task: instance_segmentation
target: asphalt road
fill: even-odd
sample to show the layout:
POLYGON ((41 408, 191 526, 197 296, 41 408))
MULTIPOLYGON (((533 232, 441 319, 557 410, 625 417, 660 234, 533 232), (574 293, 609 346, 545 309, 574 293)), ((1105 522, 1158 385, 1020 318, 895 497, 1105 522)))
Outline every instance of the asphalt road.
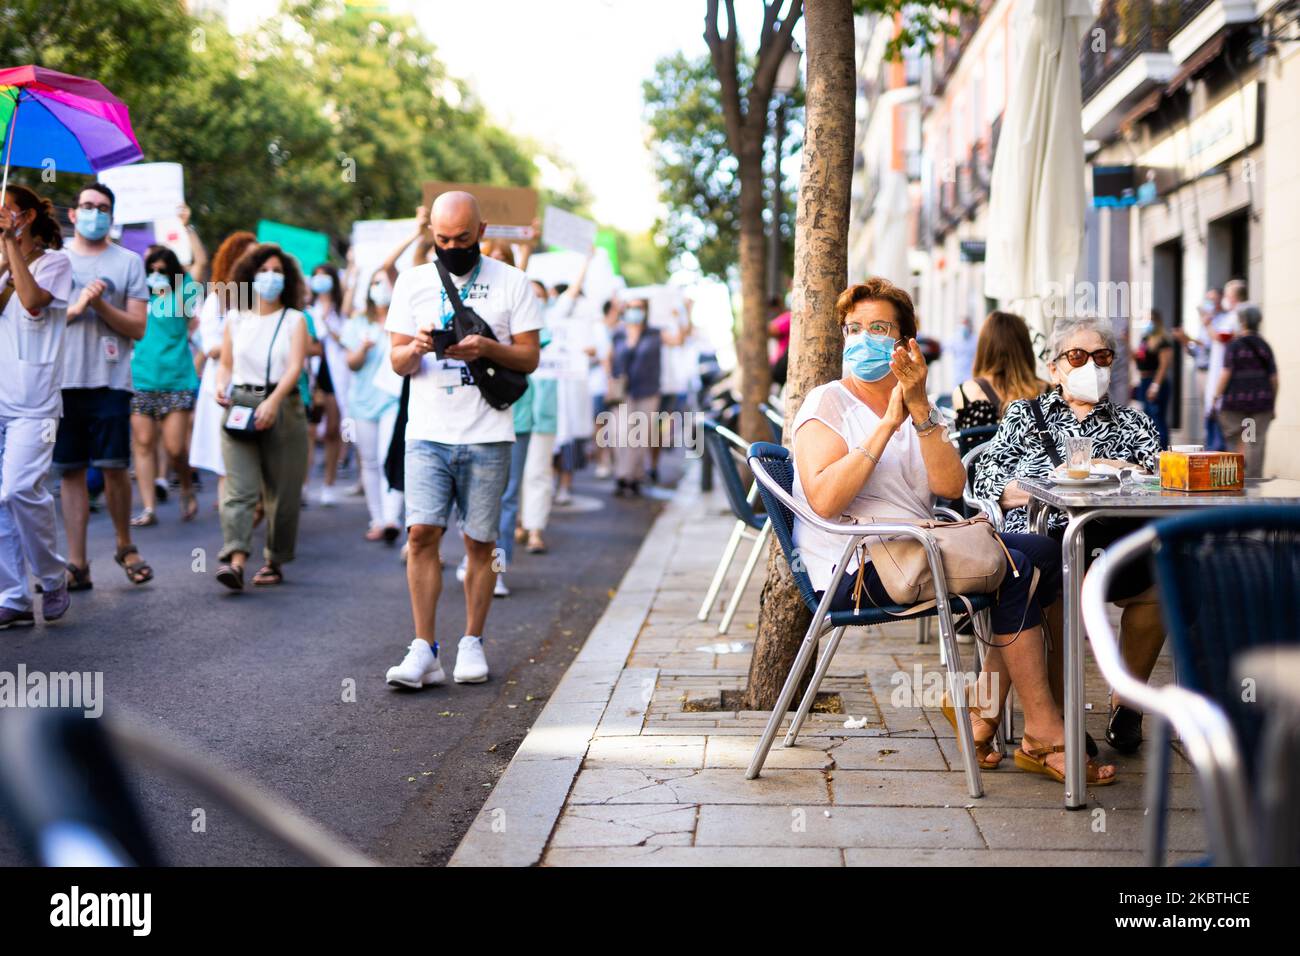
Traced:
MULTIPOLYGON (((405 576, 396 547, 364 541, 364 499, 349 496, 337 508, 310 507, 303 515, 297 560, 286 566, 286 582, 281 588, 228 593, 212 579, 220 543, 212 479, 204 486, 199 520, 182 525, 175 497, 159 507, 160 525, 137 531, 136 541, 156 572, 154 582, 133 588, 113 561, 111 527, 105 513, 91 516, 92 591, 74 594, 69 615, 54 624, 0 632, 0 670, 102 671, 107 712, 120 708, 182 738, 291 803, 357 849, 386 864, 445 864, 617 586, 662 503, 653 499, 618 500, 587 471, 574 488, 584 509, 556 510, 547 537, 548 555, 518 553, 509 580, 513 596, 493 601, 485 644, 493 675, 488 683, 402 692, 385 685, 384 670, 400 660, 412 634, 405 576), (350 683, 356 700, 344 700, 350 683)), ((150 771, 131 769, 128 778, 164 863, 186 865, 268 865, 300 862, 296 855, 266 838, 209 797, 150 771)), ((438 628, 449 674, 463 623, 463 597, 453 571, 464 549, 451 538, 444 545, 444 589, 438 628)), ((9 824, 0 819, 0 865, 24 862, 9 824)))

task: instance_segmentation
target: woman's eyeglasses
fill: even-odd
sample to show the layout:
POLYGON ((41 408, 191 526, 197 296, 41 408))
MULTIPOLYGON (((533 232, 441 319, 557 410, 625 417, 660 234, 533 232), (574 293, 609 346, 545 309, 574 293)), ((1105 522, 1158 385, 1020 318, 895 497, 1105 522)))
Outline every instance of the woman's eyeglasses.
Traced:
POLYGON ((877 321, 864 326, 860 323, 847 323, 843 328, 843 335, 852 336, 866 333, 875 336, 887 336, 895 334, 896 326, 892 323, 881 321, 877 321))
POLYGON ((1058 362, 1061 357, 1065 357, 1071 366, 1077 368, 1084 366, 1090 357, 1097 366, 1103 368, 1108 367, 1112 364, 1115 354, 1111 349, 1104 348, 1092 351, 1082 349, 1070 349, 1063 352, 1055 358, 1058 362))

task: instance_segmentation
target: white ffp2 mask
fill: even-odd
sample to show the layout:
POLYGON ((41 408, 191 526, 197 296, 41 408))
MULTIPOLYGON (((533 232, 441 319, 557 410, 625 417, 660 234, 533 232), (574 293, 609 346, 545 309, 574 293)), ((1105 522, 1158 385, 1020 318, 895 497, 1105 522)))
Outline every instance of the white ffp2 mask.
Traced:
POLYGON ((1108 391, 1110 380, 1110 369, 1097 366, 1090 358, 1086 365, 1071 370, 1066 377, 1066 388, 1070 395, 1081 401, 1095 403, 1108 391))

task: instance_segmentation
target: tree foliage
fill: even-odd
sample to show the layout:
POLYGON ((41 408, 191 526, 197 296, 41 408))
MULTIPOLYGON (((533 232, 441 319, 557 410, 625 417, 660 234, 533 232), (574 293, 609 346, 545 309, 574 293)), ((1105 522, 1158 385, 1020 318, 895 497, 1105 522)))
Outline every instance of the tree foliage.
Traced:
MULTIPOLYGON (((657 60, 653 75, 642 83, 649 140, 666 215, 658 226, 673 257, 693 256, 703 273, 725 279, 737 262, 739 182, 738 164, 729 144, 722 110, 721 89, 708 54, 693 59, 679 52, 657 60)), ((790 97, 782 154, 785 158, 797 152, 802 138, 803 95, 801 87, 790 97)), ((788 260, 793 240, 793 195, 787 191, 783 233, 788 260)), ((753 58, 742 56, 737 67, 743 85, 748 85, 753 72, 753 58)), ((764 145, 765 166, 769 173, 774 162, 775 138, 769 134, 764 145)), ((770 194, 764 198, 770 209, 770 194)))
MULTIPOLYGON (((339 0, 292 0, 248 35, 231 36, 220 20, 192 18, 180 0, 59 0, 11 0, 0 7, 0 65, 32 63, 99 80, 127 104, 146 161, 175 161, 185 165, 187 197, 199 228, 211 242, 266 217, 343 236, 358 218, 400 218, 412 215, 425 180, 436 179, 515 185, 537 184, 536 148, 494 125, 468 88, 448 75, 412 18, 346 8, 339 0)), ((41 189, 68 203, 85 178, 68 175, 41 189)))

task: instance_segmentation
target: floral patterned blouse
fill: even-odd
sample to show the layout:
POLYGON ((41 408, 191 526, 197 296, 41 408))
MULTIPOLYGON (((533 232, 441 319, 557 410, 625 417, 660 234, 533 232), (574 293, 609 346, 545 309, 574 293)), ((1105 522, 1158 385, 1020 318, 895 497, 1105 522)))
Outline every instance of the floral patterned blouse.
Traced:
MULTIPOLYGON (((1078 420, 1058 387, 1035 399, 1022 399, 1010 403, 986 453, 979 460, 973 488, 976 497, 998 501, 1008 483, 1020 477, 1045 477, 1055 468, 1039 434, 1030 402, 1039 401, 1049 433, 1056 439, 1058 452, 1064 457, 1064 438, 1077 436, 1094 438, 1094 457, 1132 462, 1149 471, 1155 470, 1161 443, 1154 425, 1144 413, 1134 408, 1114 404, 1105 396, 1082 421, 1078 420)), ((1027 508, 1021 507, 1006 511, 1003 531, 1008 532, 1028 531, 1027 508)), ((1066 523, 1066 515, 1053 509, 1049 517, 1049 528, 1062 528, 1066 523)))

